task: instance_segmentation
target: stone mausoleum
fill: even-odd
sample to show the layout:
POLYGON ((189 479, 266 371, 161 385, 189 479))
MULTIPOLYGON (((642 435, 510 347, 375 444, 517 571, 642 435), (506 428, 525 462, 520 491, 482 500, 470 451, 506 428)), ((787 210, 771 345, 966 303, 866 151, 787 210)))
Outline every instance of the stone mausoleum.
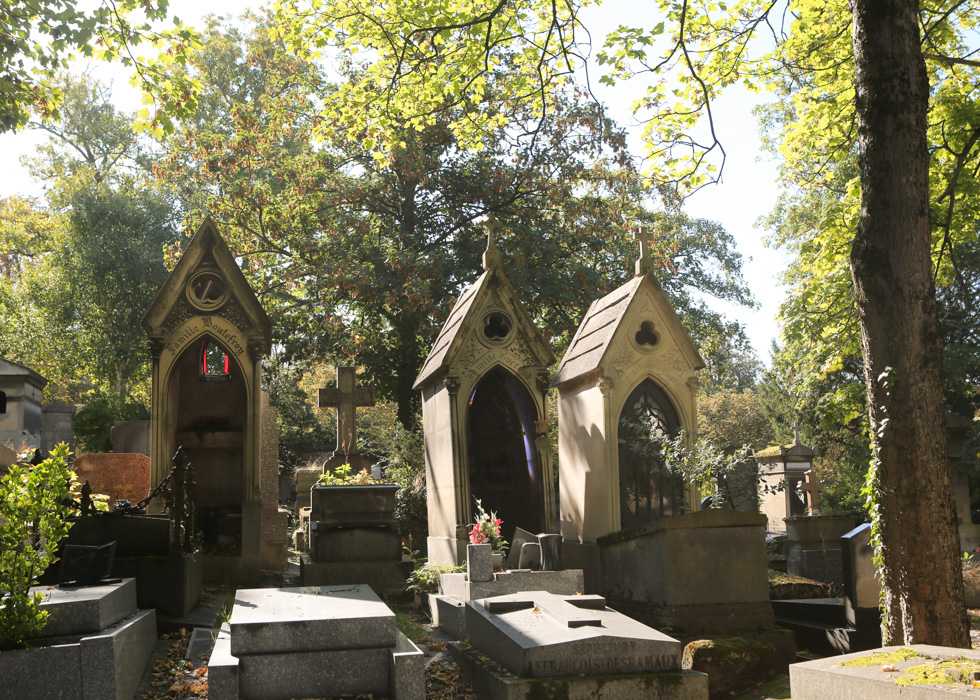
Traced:
POLYGON ((415 388, 422 390, 429 532, 428 555, 432 563, 464 562, 468 527, 473 521, 476 500, 503 520, 502 535, 509 542, 517 526, 533 533, 554 531, 558 527, 546 398, 550 367, 555 357, 522 305, 505 274, 491 231, 484 259, 484 273, 460 296, 416 379, 415 388))
POLYGON ((274 464, 261 469, 263 449, 261 373, 263 357, 270 351, 271 323, 210 216, 202 224, 142 320, 149 337, 152 357, 151 446, 152 484, 157 484, 168 474, 175 450, 182 445, 194 471, 195 528, 203 533, 205 578, 241 582, 257 579, 261 566, 263 519, 278 518, 274 500, 263 509, 262 490, 275 499, 276 488, 263 488, 262 479, 278 479, 274 464))

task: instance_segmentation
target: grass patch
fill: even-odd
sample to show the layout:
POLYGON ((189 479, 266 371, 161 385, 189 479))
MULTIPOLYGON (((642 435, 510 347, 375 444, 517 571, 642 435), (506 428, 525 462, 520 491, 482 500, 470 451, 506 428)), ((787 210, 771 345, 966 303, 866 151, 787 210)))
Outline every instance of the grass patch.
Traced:
POLYGON ((400 631, 416 644, 424 644, 428 645, 431 641, 425 628, 407 611, 395 611, 396 625, 400 631))

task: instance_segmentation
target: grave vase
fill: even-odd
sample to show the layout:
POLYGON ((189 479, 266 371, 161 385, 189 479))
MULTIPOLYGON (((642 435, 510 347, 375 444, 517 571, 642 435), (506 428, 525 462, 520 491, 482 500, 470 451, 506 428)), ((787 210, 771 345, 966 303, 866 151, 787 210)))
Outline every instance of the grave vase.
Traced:
POLYGON ((541 569, 544 571, 559 571, 563 569, 561 557, 561 546, 562 538, 560 534, 539 534, 538 539, 541 550, 541 569))
POLYGON ((492 555, 492 562, 494 571, 499 571, 503 570, 504 564, 504 554, 495 552, 492 555))

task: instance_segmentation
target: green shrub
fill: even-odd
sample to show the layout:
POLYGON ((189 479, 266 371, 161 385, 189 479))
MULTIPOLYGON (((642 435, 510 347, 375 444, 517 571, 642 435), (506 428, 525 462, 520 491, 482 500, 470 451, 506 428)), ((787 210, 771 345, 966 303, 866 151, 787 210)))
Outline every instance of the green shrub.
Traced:
POLYGON ((0 482, 0 600, 0 650, 24 646, 26 639, 40 632, 46 621, 47 613, 41 610, 42 592, 31 594, 30 589, 34 582, 56 559, 57 547, 68 531, 69 525, 66 521, 71 473, 67 467, 68 447, 62 443, 56 447, 51 457, 37 466, 14 465, 0 482))
POLYGON ((437 593, 439 577, 442 574, 453 573, 459 573, 467 571, 465 565, 456 565, 448 564, 440 565, 427 563, 412 572, 407 579, 407 589, 411 591, 429 593, 437 593))

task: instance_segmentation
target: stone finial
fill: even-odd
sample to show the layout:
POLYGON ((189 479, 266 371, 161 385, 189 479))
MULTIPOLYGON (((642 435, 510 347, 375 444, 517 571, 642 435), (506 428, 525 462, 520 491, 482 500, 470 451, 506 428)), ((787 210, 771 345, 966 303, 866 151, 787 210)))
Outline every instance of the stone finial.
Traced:
POLYGON ((640 225, 634 235, 634 239, 638 241, 640 246, 640 256, 637 260, 635 266, 635 276, 641 276, 652 270, 654 265, 653 259, 649 254, 649 242, 651 234, 647 227, 640 225))
POLYGON ((794 440, 793 445, 801 445, 799 429, 799 423, 798 421, 793 424, 794 436, 794 440))
POLYGON ((484 270, 488 271, 492 268, 501 266, 501 256, 499 251, 496 246, 495 237, 495 233, 498 226, 495 216, 489 215, 485 226, 487 233, 488 244, 483 256, 483 266, 484 270))

